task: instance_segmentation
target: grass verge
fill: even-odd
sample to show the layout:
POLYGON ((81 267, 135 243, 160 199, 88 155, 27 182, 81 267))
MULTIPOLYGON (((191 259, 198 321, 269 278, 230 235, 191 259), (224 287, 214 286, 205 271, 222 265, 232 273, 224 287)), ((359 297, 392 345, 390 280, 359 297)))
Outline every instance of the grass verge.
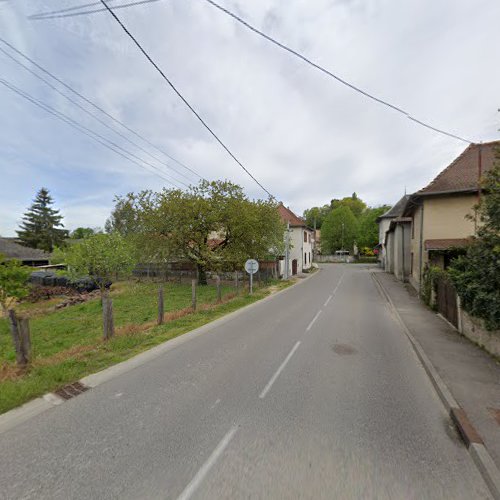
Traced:
POLYGON ((112 292, 116 330, 116 335, 112 340, 105 342, 101 340, 101 308, 99 298, 56 311, 42 306, 25 308, 25 313, 31 309, 31 329, 33 348, 33 359, 30 369, 25 373, 19 372, 15 365, 15 357, 6 320, 0 319, 0 413, 5 412, 47 392, 53 391, 67 384, 129 358, 156 345, 183 334, 258 300, 291 284, 279 281, 255 290, 252 296, 246 294, 236 295, 232 287, 223 287, 223 302, 217 305, 215 287, 198 287, 198 310, 193 313, 190 308, 191 300, 191 286, 165 283, 165 323, 160 326, 156 325, 157 304, 156 299, 158 284, 125 282, 114 285, 112 292))

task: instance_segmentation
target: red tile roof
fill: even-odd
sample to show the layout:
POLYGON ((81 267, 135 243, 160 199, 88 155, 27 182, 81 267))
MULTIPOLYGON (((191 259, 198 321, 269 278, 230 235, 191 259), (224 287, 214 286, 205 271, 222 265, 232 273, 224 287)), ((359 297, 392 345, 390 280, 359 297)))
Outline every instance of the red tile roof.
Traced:
POLYGON ((289 222, 291 227, 292 226, 306 227, 306 224, 304 220, 293 213, 290 209, 285 207, 281 202, 278 207, 278 210, 281 220, 285 223, 289 222))
POLYGON ((469 191, 478 191, 479 165, 479 151, 481 151, 481 170, 483 175, 493 167, 495 160, 495 149, 500 146, 500 140, 482 144, 471 144, 447 167, 441 172, 437 176, 431 183, 416 193, 418 195, 430 195, 439 193, 469 191))
POLYGON ((425 240, 425 250, 444 250, 452 248, 458 248, 466 246, 469 242, 469 239, 463 238, 459 238, 455 239, 431 239, 425 240))

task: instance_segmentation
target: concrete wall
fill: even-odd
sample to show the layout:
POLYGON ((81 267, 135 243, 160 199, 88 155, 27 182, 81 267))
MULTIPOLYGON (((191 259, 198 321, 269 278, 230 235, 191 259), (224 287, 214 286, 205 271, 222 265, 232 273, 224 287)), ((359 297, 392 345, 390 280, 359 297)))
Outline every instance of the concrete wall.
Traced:
POLYGON ((411 225, 408 223, 399 223, 395 228, 393 232, 394 236, 393 239, 394 243, 393 256, 393 269, 392 271, 399 280, 406 282, 410 275, 411 263, 410 241, 411 231, 411 225))
POLYGON ((385 257, 386 253, 385 246, 385 235, 390 226, 391 218, 382 218, 379 223, 379 243, 381 247, 379 254, 378 259, 384 269, 386 268, 385 257))
MULTIPOLYGON (((420 261, 421 227, 423 212, 422 206, 416 208, 413 214, 413 220, 410 229, 411 234, 410 239, 410 263, 412 270, 409 279, 410 282, 418 291, 420 282, 420 261)), ((424 219, 425 221, 425 214, 424 219)))

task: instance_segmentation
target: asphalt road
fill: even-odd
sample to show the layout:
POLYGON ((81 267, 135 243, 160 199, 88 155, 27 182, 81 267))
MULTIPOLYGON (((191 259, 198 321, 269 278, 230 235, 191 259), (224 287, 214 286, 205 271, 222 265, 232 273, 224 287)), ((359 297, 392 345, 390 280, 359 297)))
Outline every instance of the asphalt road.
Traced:
POLYGON ((221 325, 170 350, 154 360, 97 387, 0 435, 0 498, 68 499, 143 498, 176 499, 305 498, 490 499, 486 486, 456 432, 423 369, 364 266, 329 265, 309 279, 221 325))

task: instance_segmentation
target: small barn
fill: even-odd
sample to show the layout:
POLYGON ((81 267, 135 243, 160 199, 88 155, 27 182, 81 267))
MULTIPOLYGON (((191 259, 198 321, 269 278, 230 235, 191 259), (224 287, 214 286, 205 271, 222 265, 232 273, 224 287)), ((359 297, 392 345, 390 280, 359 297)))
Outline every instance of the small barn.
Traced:
POLYGON ((4 238, 0 237, 0 254, 3 254, 8 260, 12 259, 16 259, 21 261, 23 265, 35 267, 45 266, 49 264, 50 254, 42 250, 30 248, 17 243, 15 238, 4 238))

